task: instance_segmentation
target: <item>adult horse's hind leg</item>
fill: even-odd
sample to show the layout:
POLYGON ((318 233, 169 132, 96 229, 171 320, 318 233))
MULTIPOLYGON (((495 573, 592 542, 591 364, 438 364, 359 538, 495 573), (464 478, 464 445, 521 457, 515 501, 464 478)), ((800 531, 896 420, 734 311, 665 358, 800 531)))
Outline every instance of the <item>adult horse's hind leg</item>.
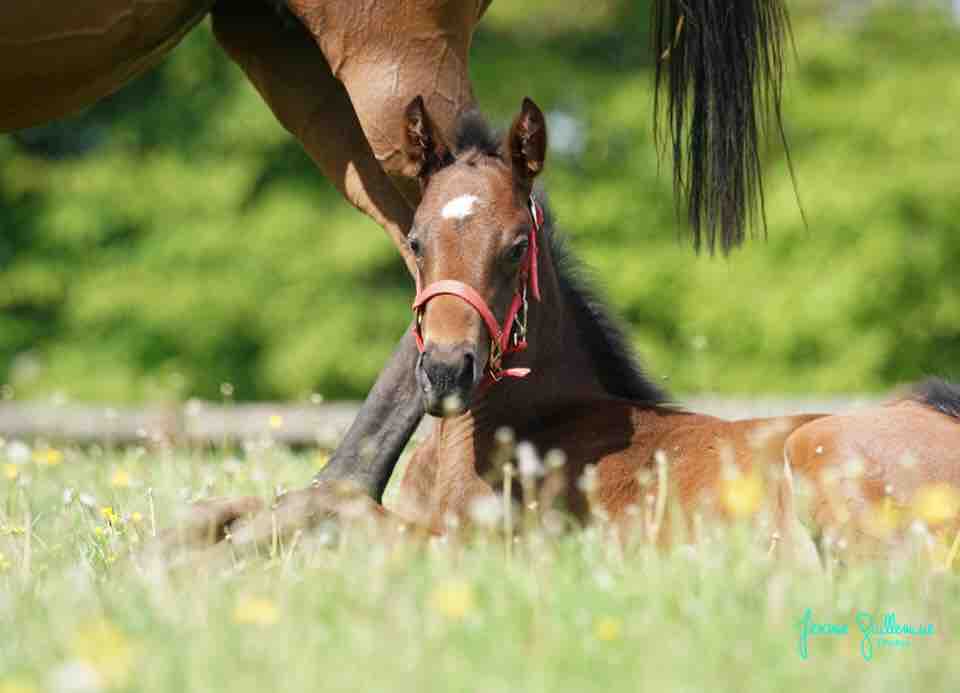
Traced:
POLYGON ((235 0, 216 4, 213 12, 213 26, 216 37, 232 59, 238 63, 279 120, 300 142, 306 151, 347 200, 383 226, 412 270, 413 264, 404 238, 412 222, 413 210, 385 173, 371 150, 350 100, 342 84, 335 78, 312 37, 299 25, 287 26, 268 5, 260 0, 235 0))
MULTIPOLYGON (((292 132, 324 173, 351 203, 383 226, 412 270, 413 264, 404 238, 412 222, 413 210, 385 172, 371 150, 344 86, 335 79, 314 40, 299 26, 288 27, 259 0, 238 0, 217 5, 214 11, 214 34, 234 60, 241 66, 283 125, 292 132)), ((400 343, 388 367, 381 374, 360 413, 332 460, 318 477, 318 481, 351 481, 379 502, 402 449, 424 414, 413 374, 418 351, 409 331, 400 343)))

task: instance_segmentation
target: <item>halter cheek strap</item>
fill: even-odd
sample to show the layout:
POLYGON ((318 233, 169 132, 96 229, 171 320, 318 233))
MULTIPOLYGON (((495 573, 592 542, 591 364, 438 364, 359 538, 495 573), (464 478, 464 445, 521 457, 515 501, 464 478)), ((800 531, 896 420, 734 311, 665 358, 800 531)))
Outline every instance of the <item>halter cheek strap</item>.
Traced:
POLYGON ((528 239, 528 247, 520 268, 518 285, 502 327, 497 322, 495 315, 477 291, 465 283, 455 280, 440 280, 420 289, 420 278, 417 274, 418 291, 412 306, 415 316, 413 330, 419 351, 423 352, 425 347, 422 332, 422 319, 428 302, 437 296, 444 295, 456 296, 470 305, 481 317, 491 338, 490 356, 485 368, 485 376, 481 385, 486 386, 499 381, 504 377, 524 377, 530 373, 530 368, 502 368, 502 358, 511 353, 521 352, 527 348, 527 295, 528 287, 534 299, 540 301, 537 265, 538 251, 538 237, 543 225, 543 211, 532 195, 529 199, 529 209, 533 224, 528 239))

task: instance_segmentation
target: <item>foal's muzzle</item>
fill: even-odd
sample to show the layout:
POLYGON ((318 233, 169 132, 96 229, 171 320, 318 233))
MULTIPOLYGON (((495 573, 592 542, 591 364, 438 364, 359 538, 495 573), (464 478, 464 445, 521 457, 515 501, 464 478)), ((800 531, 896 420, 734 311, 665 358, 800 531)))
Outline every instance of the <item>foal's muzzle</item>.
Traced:
POLYGON ((425 408, 428 413, 435 416, 453 416, 461 414, 467 410, 480 374, 474 348, 466 343, 453 346, 427 344, 418 361, 417 370, 417 377, 424 399, 425 408))

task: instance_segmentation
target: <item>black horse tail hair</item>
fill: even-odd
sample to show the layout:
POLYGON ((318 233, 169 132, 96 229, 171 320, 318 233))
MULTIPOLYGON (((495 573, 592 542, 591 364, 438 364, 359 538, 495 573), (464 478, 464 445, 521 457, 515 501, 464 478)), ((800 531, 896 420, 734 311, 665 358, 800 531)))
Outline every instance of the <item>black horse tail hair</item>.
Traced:
POLYGON ((930 378, 914 385, 912 391, 913 399, 917 402, 931 408, 955 419, 960 423, 960 385, 954 384, 940 378, 930 378))
POLYGON ((714 251, 719 243, 724 253, 743 241, 748 225, 754 222, 758 209, 765 234, 766 228, 759 145, 772 123, 785 148, 791 179, 794 173, 782 125, 781 109, 785 46, 792 41, 788 12, 782 0, 653 0, 652 34, 655 63, 654 134, 661 153, 667 145, 672 148, 675 192, 679 203, 686 198, 687 214, 695 247, 714 251))

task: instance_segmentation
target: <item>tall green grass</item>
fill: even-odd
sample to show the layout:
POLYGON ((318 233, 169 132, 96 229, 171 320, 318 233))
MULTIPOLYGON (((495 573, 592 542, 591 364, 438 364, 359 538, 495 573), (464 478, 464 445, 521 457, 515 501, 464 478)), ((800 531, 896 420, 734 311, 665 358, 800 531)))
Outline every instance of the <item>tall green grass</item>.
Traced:
POLYGON ((494 533, 465 541, 424 541, 345 527, 336 542, 329 533, 278 546, 224 565, 192 564, 168 572, 137 562, 155 527, 172 527, 187 501, 218 495, 257 494, 271 501, 277 490, 302 483, 320 460, 265 446, 241 460, 202 452, 25 449, 7 445, 0 486, 0 690, 4 693, 40 691, 328 690, 337 691, 783 691, 953 691, 959 678, 960 582, 955 575, 931 573, 916 556, 906 555, 887 564, 859 564, 816 576, 785 569, 770 558, 745 527, 707 528, 705 543, 663 554, 641 543, 625 551, 603 534, 602 524, 556 536, 536 525, 508 546, 494 533), (875 636, 872 660, 864 660, 855 613, 894 614, 899 624, 934 624, 933 635, 908 638, 906 646, 882 646, 875 636), (800 622, 808 608, 817 623, 847 624, 848 635, 809 637, 807 659, 800 656, 800 622))

